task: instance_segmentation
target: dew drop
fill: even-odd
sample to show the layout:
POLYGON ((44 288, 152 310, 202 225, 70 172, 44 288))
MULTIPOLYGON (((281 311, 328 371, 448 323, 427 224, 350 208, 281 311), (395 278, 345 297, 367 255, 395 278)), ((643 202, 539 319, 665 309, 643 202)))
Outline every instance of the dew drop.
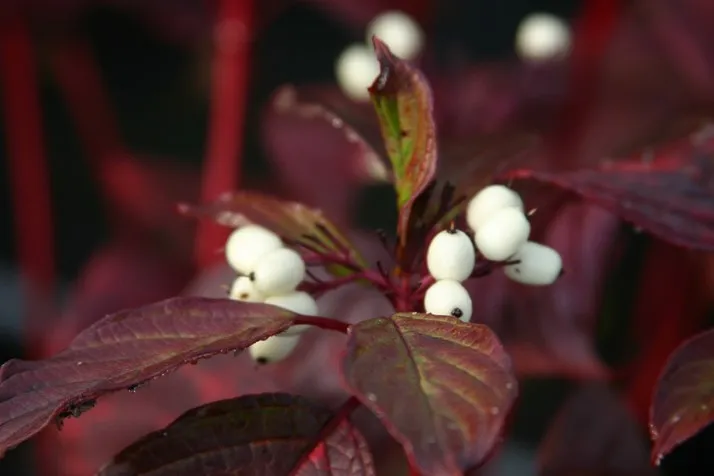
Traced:
POLYGON ((377 397, 376 395, 372 393, 369 393, 365 396, 367 396, 367 399, 373 402, 375 402, 377 401, 377 397))
POLYGON ((169 436, 168 435, 168 432, 164 431, 163 433, 162 431, 162 436, 165 437, 169 436))
POLYGON ((701 404, 700 409, 703 411, 707 411, 709 410, 709 406, 706 404, 701 404))
POLYGON ((494 406, 495 407, 491 407, 490 412, 493 415, 498 415, 500 411, 499 408, 494 406))
POLYGON ((652 440, 657 440, 659 436, 659 434, 657 428, 652 424, 649 425, 649 429, 650 435, 652 440))
POLYGON ((83 361, 79 361, 75 364, 79 366, 80 366, 84 364, 84 363, 83 361))
POLYGON ((508 390, 512 390, 514 388, 514 384, 511 382, 507 382, 506 385, 506 389, 508 390))
POLYGON ((670 422, 674 424, 674 423, 678 423, 681 419, 680 415, 675 415, 671 418, 670 422))

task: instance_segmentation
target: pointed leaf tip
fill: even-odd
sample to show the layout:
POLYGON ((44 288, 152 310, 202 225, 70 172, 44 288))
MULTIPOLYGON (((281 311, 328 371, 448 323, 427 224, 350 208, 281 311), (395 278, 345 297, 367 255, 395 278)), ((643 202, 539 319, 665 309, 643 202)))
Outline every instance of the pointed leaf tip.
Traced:
POLYGON ((79 415, 90 407, 96 398, 111 392, 136 388, 140 384, 168 373, 182 365, 219 354, 244 349, 255 342, 284 331, 291 325, 296 315, 273 306, 220 299, 180 297, 109 315, 79 334, 66 350, 48 359, 37 361, 9 360, 0 369, 0 453, 13 447, 37 433, 54 420, 79 415))
POLYGON ((499 437, 506 417, 517 395, 517 382, 511 370, 510 360, 493 332, 484 325, 465 323, 451 317, 399 312, 391 318, 370 319, 354 325, 349 336, 347 351, 342 362, 342 371, 348 389, 379 417, 393 436, 402 444, 411 462, 422 474, 443 475, 462 475, 464 470, 481 464, 489 454, 499 437))
POLYGON ((652 452, 652 460, 657 463, 675 448, 697 434, 714 421, 714 330, 709 330, 686 341, 671 355, 660 377, 654 392, 650 413, 650 431, 654 444, 652 452))
POLYGON ((164 429, 148 435, 123 450, 99 472, 97 476, 130 476, 150 473, 157 476, 176 474, 199 474, 209 476, 224 476, 229 468, 231 474, 251 475, 346 476, 371 476, 375 474, 371 456, 363 436, 347 421, 343 421, 328 433, 323 434, 332 416, 330 411, 298 396, 278 393, 245 396, 211 403, 189 410, 164 429))
POLYGON ((398 233, 403 244, 406 240, 409 218, 414 200, 428 187, 436 174, 437 160, 436 127, 433 115, 433 99, 431 89, 427 81, 420 71, 392 54, 387 45, 377 38, 373 37, 376 56, 380 66, 379 75, 368 89, 379 120, 381 133, 392 168, 399 212, 398 233))

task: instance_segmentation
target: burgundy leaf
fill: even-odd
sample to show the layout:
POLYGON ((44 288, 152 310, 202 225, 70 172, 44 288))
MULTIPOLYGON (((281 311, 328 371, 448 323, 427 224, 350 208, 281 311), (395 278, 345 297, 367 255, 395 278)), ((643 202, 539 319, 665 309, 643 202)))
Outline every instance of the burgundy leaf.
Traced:
POLYGON ((714 421, 714 330, 709 330, 694 337, 682 344, 671 356, 660 377, 655 390, 650 411, 650 430, 654 445, 651 458, 657 463, 677 446, 694 436, 714 421))
POLYGON ((304 476, 322 475, 339 476, 374 475, 372 459, 362 435, 344 419, 334 428, 330 428, 331 412, 315 405, 301 397, 278 393, 270 394, 250 395, 211 403, 189 410, 167 427, 147 435, 121 452, 99 472, 97 476, 131 476, 150 473, 158 476, 173 474, 199 474, 209 476, 223 476, 228 474, 282 476, 295 473, 304 476))
POLYGON ((399 211, 398 234, 402 243, 406 240, 411 209, 415 199, 425 190, 435 175, 437 163, 436 136, 436 127, 433 117, 432 93, 424 76, 414 67, 394 56, 386 45, 375 37, 373 41, 376 55, 380 65, 380 73, 369 89, 378 117, 387 153, 391 162, 399 211))
POLYGON ((347 386, 357 397, 381 419, 389 431, 403 446, 411 462, 421 473, 437 476, 463 474, 464 470, 480 464, 488 455, 499 437, 505 419, 517 394, 517 382, 510 369, 510 360, 496 337, 486 326, 464 323, 451 317, 399 312, 390 318, 378 318, 364 321, 352 327, 342 367, 347 386))
POLYGON ((174 298, 132 310, 121 311, 106 317, 78 335, 66 350, 46 360, 34 361, 10 360, 0 368, 0 452, 4 452, 37 433, 54 419, 59 423, 66 417, 78 415, 92 406, 97 397, 117 390, 132 389, 143 383, 172 371, 181 365, 218 354, 241 350, 255 342, 283 331, 289 327, 296 315, 287 311, 265 304, 252 304, 223 299, 189 298, 174 298))
POLYGON ((284 201, 270 196, 254 192, 241 191, 225 194, 213 203, 201 206, 182 204, 179 211, 187 215, 212 219, 225 226, 237 227, 250 223, 255 223, 270 229, 288 241, 327 253, 349 254, 356 263, 364 264, 364 260, 350 242, 323 214, 320 210, 311 208, 297 202, 284 201))
POLYGON ((645 155, 638 161, 631 160, 604 164, 596 169, 559 173, 538 172, 521 170, 508 175, 514 178, 530 178, 575 192, 591 203, 609 210, 623 219, 665 241, 684 247, 709 251, 714 250, 714 188, 712 184, 712 160, 710 156, 714 143, 708 135, 706 144, 690 139, 678 143, 669 150, 658 152, 656 161, 649 155, 645 155))
POLYGON ((352 206, 361 185, 388 180, 388 170, 382 157, 360 135, 357 131, 340 118, 320 104, 313 102, 300 91, 292 86, 285 86, 278 90, 264 114, 262 131, 263 139, 275 172, 287 187, 292 196, 309 205, 319 205, 325 214, 344 227, 352 215, 352 206))
POLYGON ((574 476, 581 475, 604 476, 643 476, 657 474, 650 466, 645 437, 631 414, 617 395, 602 384, 590 384, 582 387, 573 394, 559 413, 547 433, 541 445, 539 457, 539 475, 544 476, 574 476))

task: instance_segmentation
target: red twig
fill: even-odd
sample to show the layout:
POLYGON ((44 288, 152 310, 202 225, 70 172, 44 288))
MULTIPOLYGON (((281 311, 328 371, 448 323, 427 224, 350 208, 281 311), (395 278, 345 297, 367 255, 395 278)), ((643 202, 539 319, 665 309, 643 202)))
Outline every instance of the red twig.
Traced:
MULTIPOLYGON (((247 98, 250 52, 250 41, 253 19, 253 0, 220 0, 218 16, 214 29, 215 49, 212 68, 211 105, 208 142, 203 171, 202 199, 205 203, 214 200, 223 193, 237 189, 239 182, 245 104, 247 98)), ((196 258, 199 266, 204 267, 215 263, 223 258, 216 251, 225 241, 230 230, 207 220, 199 223, 196 245, 196 258)))
POLYGON ((348 419, 352 412, 362 405, 357 398, 352 396, 338 409, 334 415, 321 430, 314 440, 314 444, 306 451, 295 465, 290 474, 292 476, 300 474, 304 464, 309 461, 316 449, 318 449, 343 422, 348 419))
POLYGON ((326 330, 331 330, 345 334, 349 331, 350 325, 347 323, 334 319, 315 316, 300 316, 294 319, 294 325, 311 325, 326 330))
MULTIPOLYGON (((43 134, 42 115, 36 69, 29 26, 21 15, 10 13, 7 8, 2 14, 4 19, 0 24, 0 80, 2 84, 2 100, 10 178, 14 208, 16 249, 20 266, 29 284, 27 303, 29 307, 24 323, 28 338, 32 339, 39 326, 34 320, 38 313, 36 292, 43 298, 51 296, 55 277, 54 235, 51 204, 51 192, 43 134)), ((34 345, 30 342, 29 352, 34 352, 34 345)))

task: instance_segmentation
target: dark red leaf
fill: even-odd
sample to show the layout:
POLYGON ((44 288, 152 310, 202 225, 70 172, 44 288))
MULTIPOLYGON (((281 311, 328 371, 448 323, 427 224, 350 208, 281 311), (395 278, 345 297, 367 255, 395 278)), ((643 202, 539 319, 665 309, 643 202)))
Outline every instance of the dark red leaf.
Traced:
POLYGON ((340 225, 346 226, 353 213, 352 207, 360 187, 367 184, 389 180, 386 162, 362 137, 360 133, 335 114, 313 100, 301 90, 291 86, 284 86, 276 92, 263 117, 262 135, 274 172, 287 187, 293 197, 311 206, 319 206, 325 214, 340 225))
POLYGON ((677 143, 668 150, 658 151, 656 155, 646 154, 639 160, 632 160, 604 164, 595 169, 561 173, 538 172, 521 170, 508 175, 514 178, 530 178, 575 192, 589 202, 609 210, 634 225, 668 242, 684 247, 709 251, 714 250, 714 188, 712 180, 713 164, 710 154, 714 151, 714 143, 709 135, 705 144, 691 138, 677 143))
POLYGON ((352 327, 342 367, 347 386, 358 398, 380 418, 393 436, 401 442, 411 462, 421 473, 437 476, 462 474, 465 469, 478 465, 485 459, 498 439, 505 419, 517 394, 517 382, 511 371, 510 360, 496 337, 486 326, 464 323, 451 317, 399 312, 390 318, 380 318, 364 321, 352 327))
POLYGON ((255 342, 281 332, 289 327, 296 314, 268 305, 244 303, 225 299, 190 298, 174 298, 143 307, 109 315, 78 335, 66 350, 46 360, 34 361, 10 360, 0 368, 0 454, 31 437, 55 419, 60 423, 66 416, 77 416, 92 405, 97 397, 118 390, 129 389, 174 370, 179 366, 221 353, 241 350, 255 342))
POLYGON ((650 414, 650 430, 654 445, 651 458, 657 463, 677 446, 695 435, 714 421, 714 330, 709 330, 692 338, 681 345, 671 356, 661 375, 654 393, 650 414))
POLYGON ((249 223, 255 223, 270 229, 292 243, 307 245, 309 248, 328 253, 350 254, 354 261, 366 266, 364 260, 346 237, 317 209, 310 208, 298 202, 285 201, 256 192, 241 191, 226 194, 212 203, 200 206, 184 204, 180 205, 180 211, 187 215, 204 218, 210 218, 223 225, 233 227, 243 226, 249 223))
POLYGON ((542 442, 539 457, 539 476, 641 476, 657 474, 650 466, 645 437, 631 414, 617 395, 613 391, 601 384, 591 384, 582 387, 571 396, 557 416, 542 442))
POLYGON ((369 89, 378 117, 387 153, 391 162, 397 196, 397 204, 399 208, 398 234, 402 243, 406 240, 411 209, 415 199, 425 190, 435 175, 437 166, 436 127, 433 117, 432 93, 424 76, 415 68, 393 55, 385 44, 375 37, 373 41, 376 55, 380 65, 380 73, 369 89))
POLYGON ((374 475, 371 455, 361 434, 345 420, 327 434, 323 434, 332 417, 330 410, 316 406, 304 398, 287 394, 276 393, 245 396, 211 403, 193 409, 185 413, 166 428, 147 435, 121 452, 99 472, 97 476, 131 476, 150 473, 155 475, 188 474, 215 476, 230 474, 273 476, 286 476, 294 471, 301 476, 325 475, 338 476, 374 475), (308 464, 301 463, 307 455, 308 464))

